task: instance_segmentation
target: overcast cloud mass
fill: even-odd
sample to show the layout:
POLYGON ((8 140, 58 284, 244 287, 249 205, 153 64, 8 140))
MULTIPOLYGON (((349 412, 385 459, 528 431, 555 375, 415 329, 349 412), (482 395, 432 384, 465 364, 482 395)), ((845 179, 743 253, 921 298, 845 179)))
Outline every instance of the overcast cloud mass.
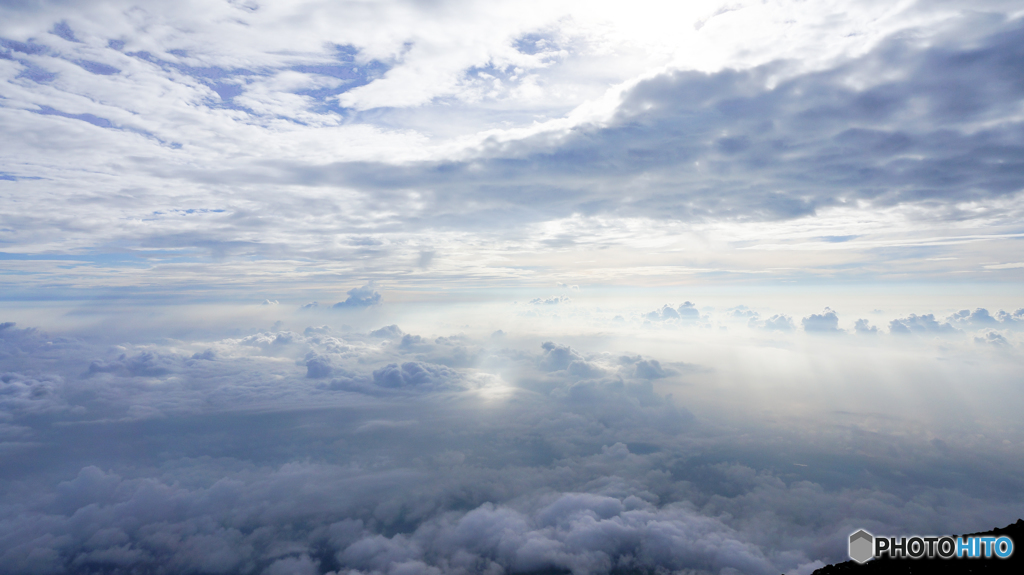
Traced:
POLYGON ((1024 516, 1024 75, 1024 11, 1017 1, 798 2, 352 1, 0 1, 0 564, 4 573, 444 575, 554 573, 803 574, 847 558, 846 537, 860 527, 878 534, 946 534, 986 530, 1024 516))

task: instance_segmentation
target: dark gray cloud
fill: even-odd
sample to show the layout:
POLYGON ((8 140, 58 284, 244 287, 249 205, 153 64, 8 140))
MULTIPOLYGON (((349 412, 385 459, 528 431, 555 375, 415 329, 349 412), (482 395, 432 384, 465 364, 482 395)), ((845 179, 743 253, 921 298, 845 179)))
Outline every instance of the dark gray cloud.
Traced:
POLYGON ((1000 310, 993 316, 986 308, 977 308, 973 311, 967 310, 961 310, 947 317, 947 322, 953 325, 969 329, 994 328, 1012 328, 1024 325, 1024 309, 1019 309, 1012 313, 1000 310))
POLYGON ((675 372, 670 369, 663 368, 657 360, 650 359, 638 361, 635 365, 635 377, 642 379, 658 379, 667 377, 675 372))
POLYGON ((374 337, 387 338, 396 338, 401 337, 405 334, 398 325, 393 324, 372 331, 368 334, 374 337))
POLYGON ((545 352, 540 364, 544 370, 553 371, 567 369, 572 362, 578 361, 583 359, 577 351, 573 350, 570 346, 558 344, 549 341, 544 343, 540 346, 545 352))
POLYGON ((529 303, 536 305, 554 305, 571 302, 573 300, 571 298, 564 296, 554 296, 546 298, 536 298, 532 299, 529 303))
MULTIPOLYGON (((578 40, 535 19, 500 18, 473 5, 366 11, 333 2, 292 14, 245 0, 206 6, 81 4, 8 3, 0 7, 5 166, 0 175, 0 234, 4 307, 23 324, 64 323, 67 334, 0 322, 0 569, 6 573, 171 573, 393 575, 684 573, 688 575, 800 574, 845 557, 845 536, 858 527, 881 533, 963 533, 1024 517, 1024 455, 1019 419, 1023 308, 1010 312, 972 298, 949 308, 864 313, 852 329, 872 337, 802 337, 793 318, 809 333, 840 333, 838 313, 817 307, 821 287, 799 286, 813 297, 775 309, 665 305, 667 288, 635 305, 626 286, 592 308, 605 280, 714 293, 685 275, 800 274, 819 265, 839 273, 877 273, 872 254, 898 258, 890 272, 914 273, 925 247, 904 247, 905 235, 978 233, 963 250, 929 259, 1005 275, 1021 268, 1014 248, 982 248, 989 232, 1015 238, 1024 176, 1024 23, 1013 4, 922 5, 866 24, 868 38, 808 59, 810 26, 797 22, 795 47, 773 61, 723 53, 725 67, 709 72, 670 68, 629 81, 652 64, 594 57, 586 22, 578 40), (177 303, 185 289, 204 293, 202 311, 133 307, 139 285, 177 303), (387 306, 373 281, 319 306, 354 278, 377 278, 417 296, 387 306), (502 303, 521 301, 508 316, 453 286, 502 286, 502 303), (101 302, 39 303, 81 289, 107 290, 101 302), (210 303, 213 292, 251 303, 244 312, 210 303), (615 101, 595 101, 609 84, 628 85, 615 101)), ((707 36, 731 12, 699 21, 707 36)), ((809 17, 825 31, 850 29, 809 17)))
POLYGON ((691 323, 699 321, 703 319, 695 304, 689 301, 687 301, 677 307, 673 307, 667 304, 657 310, 644 314, 643 318, 649 321, 674 321, 678 323, 691 323))
POLYGON ((970 218, 951 206, 958 201, 984 201, 1024 190, 1024 132, 1015 114, 1024 92, 1020 62, 1024 60, 1024 24, 980 13, 959 22, 966 35, 948 34, 923 47, 908 33, 888 39, 866 54, 827 70, 800 73, 789 62, 776 62, 745 71, 729 70, 708 74, 689 71, 670 72, 642 81, 625 93, 614 118, 598 127, 580 126, 568 135, 540 135, 513 143, 493 144, 486 156, 472 160, 389 168, 369 163, 348 163, 320 168, 280 166, 285 180, 317 185, 341 182, 376 193, 385 202, 390 192, 412 188, 430 190, 432 225, 471 226, 466 217, 482 225, 583 214, 609 213, 689 220, 697 218, 780 219, 806 215, 828 206, 853 205, 860 199, 881 206, 903 203, 950 204, 949 218, 970 218), (465 212, 467 197, 474 197, 475 214, 465 212))
POLYGON ((311 378, 325 378, 330 376, 333 371, 333 366, 329 357, 322 356, 313 354, 306 359, 307 372, 306 377, 311 378))
POLYGON ((776 314, 760 322, 755 316, 748 320, 748 326, 756 328, 761 328, 770 331, 790 332, 795 330, 795 324, 790 316, 783 314, 776 314))
POLYGON ((982 336, 973 338, 975 342, 981 344, 986 344, 1001 348, 1010 346, 1010 344, 1006 337, 998 332, 990 330, 984 333, 982 336))
POLYGON ((870 325, 870 322, 866 319, 859 319, 855 321, 854 329, 857 334, 869 334, 874 335, 878 333, 878 329, 876 326, 870 325))

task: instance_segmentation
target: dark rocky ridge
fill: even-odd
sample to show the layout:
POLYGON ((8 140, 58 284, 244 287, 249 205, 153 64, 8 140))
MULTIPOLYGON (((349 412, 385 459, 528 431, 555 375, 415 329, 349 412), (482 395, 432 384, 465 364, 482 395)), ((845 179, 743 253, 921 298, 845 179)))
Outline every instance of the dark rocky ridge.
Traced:
POLYGON ((971 533, 963 536, 1008 536, 1013 540, 1015 548, 1011 556, 1004 559, 995 558, 957 559, 926 558, 914 559, 908 558, 892 559, 886 556, 861 564, 851 561, 826 566, 813 572, 813 575, 840 575, 853 574, 874 575, 937 574, 941 575, 950 574, 1017 575, 1024 574, 1024 553, 1015 547, 1024 543, 1024 520, 1018 519, 1016 523, 982 533, 971 533))

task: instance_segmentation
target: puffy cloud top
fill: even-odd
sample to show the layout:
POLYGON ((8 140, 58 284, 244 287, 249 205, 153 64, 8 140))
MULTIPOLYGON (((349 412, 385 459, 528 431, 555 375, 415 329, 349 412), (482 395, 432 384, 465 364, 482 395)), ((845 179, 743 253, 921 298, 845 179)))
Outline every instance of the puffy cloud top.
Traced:
POLYGON ((366 285, 349 290, 346 300, 334 304, 333 308, 364 308, 382 304, 382 295, 375 290, 375 284, 371 282, 366 285))
POLYGON ((840 333, 843 331, 838 328, 838 316, 835 311, 826 307, 822 314, 813 314, 800 320, 805 332, 830 333, 840 333))

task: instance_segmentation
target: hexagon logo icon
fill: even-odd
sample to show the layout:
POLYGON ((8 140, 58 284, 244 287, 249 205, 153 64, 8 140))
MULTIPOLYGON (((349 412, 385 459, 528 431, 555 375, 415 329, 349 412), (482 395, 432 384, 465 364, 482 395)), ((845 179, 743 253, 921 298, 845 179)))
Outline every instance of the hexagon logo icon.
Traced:
POLYGON ((873 557, 873 535, 862 529, 850 535, 849 540, 849 556, 855 561, 859 563, 864 563, 873 557))

